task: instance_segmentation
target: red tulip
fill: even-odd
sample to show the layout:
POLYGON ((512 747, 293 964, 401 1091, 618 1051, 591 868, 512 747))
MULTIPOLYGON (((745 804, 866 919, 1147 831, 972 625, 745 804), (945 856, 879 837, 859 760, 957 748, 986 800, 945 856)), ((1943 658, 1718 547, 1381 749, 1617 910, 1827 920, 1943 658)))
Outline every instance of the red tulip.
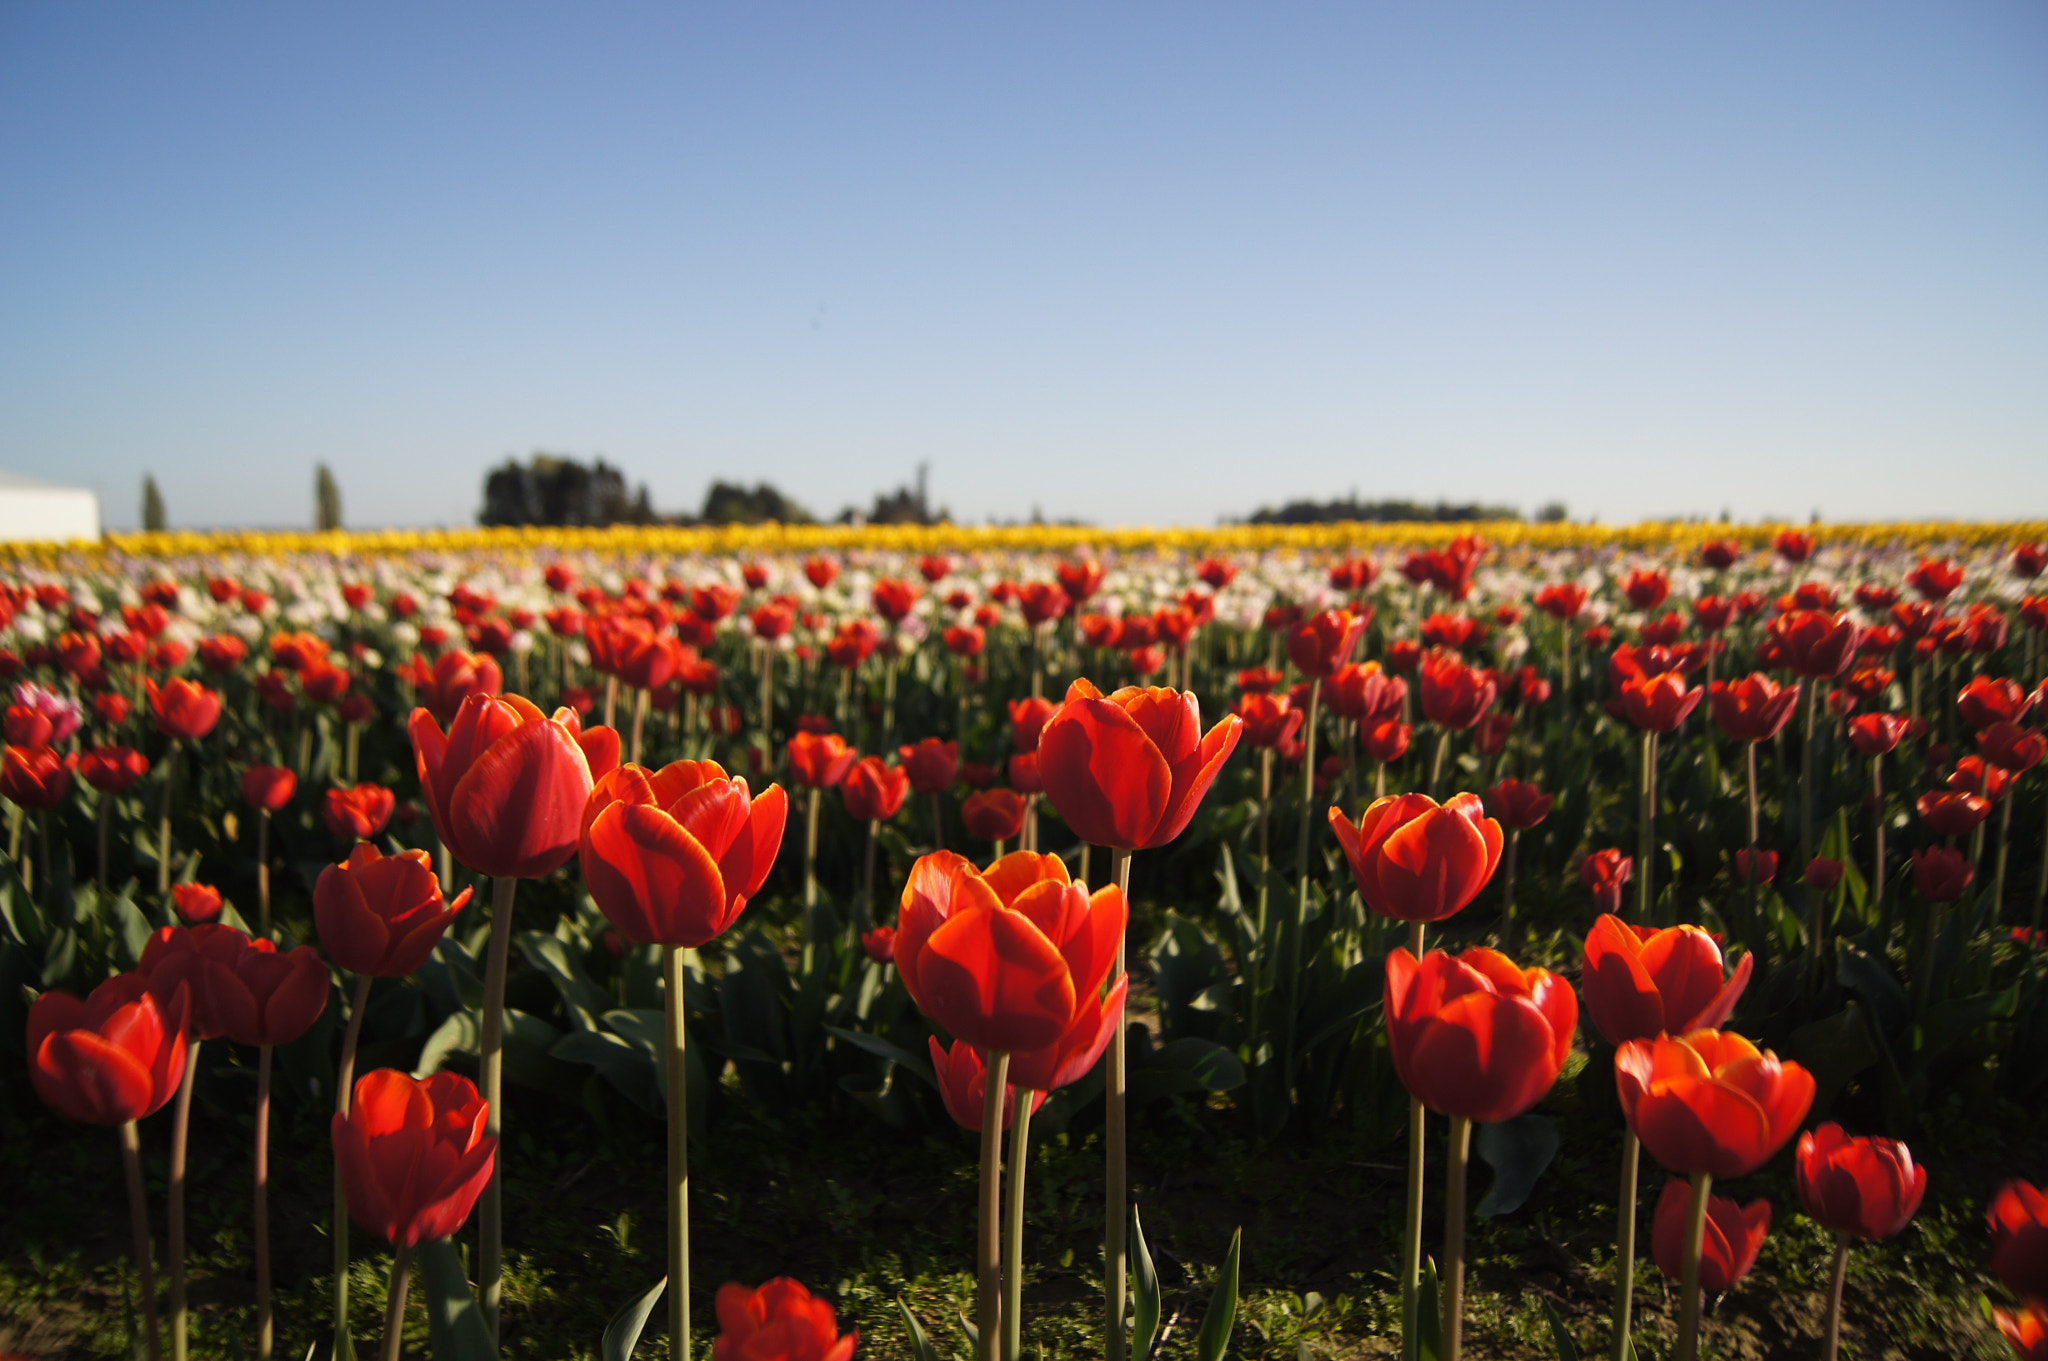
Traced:
POLYGON ((388 824, 395 807, 395 793, 376 784, 362 783, 349 788, 330 789, 325 793, 322 811, 325 823, 332 835, 349 842, 374 839, 388 824))
POLYGON ((1361 731, 1361 743, 1368 755, 1383 763, 1397 762, 1405 755, 1412 739, 1413 727, 1393 719, 1385 719, 1361 731))
POLYGON ((1746 1174, 1762 1165, 1790 1139, 1809 1109, 1816 1087, 1812 1075, 1797 1063, 1783 1062, 1734 1032, 1702 1029, 1677 1037, 1632 1040, 1620 1047, 1615 1059, 1617 1088, 1627 1121, 1646 1149, 1667 1168, 1684 1176, 1706 1171, 1719 1179, 1746 1174))
POLYGON ((386 858, 367 842, 356 844, 345 862, 325 867, 314 888, 314 919, 319 939, 336 966, 364 976, 405 977, 421 968, 473 891, 466 887, 453 902, 446 902, 425 850, 407 850, 386 858))
POLYGON ((2011 772, 1978 756, 1964 756, 1957 761, 1955 770, 1950 774, 1945 782, 1949 790, 1979 797, 1993 805, 2002 800, 2009 790, 2013 778, 2011 772))
POLYGON ((1974 877, 1974 870, 1967 858, 1960 853, 1945 846, 1934 846, 1912 853, 1912 870, 1915 889, 1931 902, 1954 902, 1967 890, 1974 877))
POLYGON ((160 732, 177 739, 197 740, 208 734, 218 722, 222 705, 219 694, 184 678, 174 678, 159 686, 153 679, 145 682, 156 724, 160 732))
POLYGON ((1304 621, 1290 633, 1286 644, 1290 659, 1303 676, 1318 678, 1329 676, 1342 666, 1364 632, 1365 621, 1343 610, 1325 610, 1304 621))
POLYGON ((1400 920, 1432 922, 1445 919, 1468 905, 1494 874, 1503 845, 1502 831, 1475 794, 1462 793, 1440 806, 1427 795, 1412 793, 1378 799, 1366 809, 1355 829, 1338 807, 1329 809, 1328 820, 1342 847, 1362 897, 1375 912, 1400 920))
POLYGON ((1992 1237, 1991 1269, 2013 1293, 2029 1301, 2048 1300, 2048 1196, 2026 1181, 2014 1179, 2001 1186, 1992 1199, 1987 1215, 1992 1237))
POLYGON ((330 988, 327 965, 310 945, 280 955, 269 939, 252 939, 236 928, 215 923, 189 928, 162 926, 146 942, 138 970, 165 1007, 180 987, 188 990, 190 1002, 189 1037, 200 1040, 224 1037, 248 1045, 287 1043, 303 1034, 324 1009, 330 988))
POLYGON ((875 611, 891 623, 897 623, 907 616, 923 593, 922 588, 908 581, 897 579, 882 579, 873 585, 871 599, 875 611))
POLYGON ((1582 610, 1588 598, 1588 593, 1584 587, 1576 583, 1549 584, 1539 589, 1534 598, 1535 606, 1562 622, 1568 622, 1577 617, 1582 610))
POLYGON ((1035 696, 1024 699, 1008 701, 1008 710, 1011 721, 1012 740, 1015 751, 1022 753, 1035 752, 1045 724, 1057 710, 1052 702, 1041 697, 1035 696))
POLYGON ((1907 1145, 1892 1139, 1847 1136, 1839 1124, 1829 1123, 1801 1135, 1796 1148, 1796 1175, 1801 1202, 1806 1214, 1827 1229, 1873 1241, 1891 1238, 1904 1228, 1918 1210, 1926 1189, 1927 1169, 1915 1165, 1907 1145))
POLYGON ((1015 838, 1021 830, 1025 814, 1025 799, 1013 789, 991 788, 974 793, 961 806, 961 819, 969 834, 987 840, 999 842, 1015 838))
POLYGON ((582 867, 588 890, 608 919, 635 943, 699 947, 727 930, 762 886, 780 848, 787 812, 786 794, 773 783, 754 799, 744 778, 730 778, 715 761, 677 761, 655 772, 630 764, 599 781, 582 816, 582 867))
POLYGON ((253 808, 273 812, 280 810, 290 801, 296 790, 297 776, 290 768, 262 765, 248 767, 242 777, 242 788, 245 799, 253 808))
POLYGON ((1885 713, 1872 713, 1856 716, 1849 721, 1848 734, 1851 742, 1863 756, 1876 757, 1891 753, 1905 735, 1908 725, 1908 716, 1885 713))
POLYGON ((1938 836, 1951 837, 1967 834, 1983 823, 1990 811, 1991 803, 1979 795, 1956 790, 1939 790, 1922 795, 1915 806, 1923 822, 1938 836))
POLYGON ((2018 1313, 1994 1307, 1990 1310, 1992 1320, 2021 1361, 2048 1361, 2048 1305, 2029 1301, 2018 1313))
POLYGON ((2020 774, 2038 764, 2048 753, 2048 738, 2040 732, 2023 728, 2009 720, 2001 720, 1977 732, 1977 738, 1985 760, 2013 774, 2020 774))
POLYGON ((176 989, 168 1005, 159 1002, 140 972, 108 978, 82 1000, 67 991, 53 990, 39 996, 29 1010, 26 1039, 32 1086, 45 1103, 70 1118, 93 1124, 114 1125, 143 1118, 161 1108, 175 1091, 184 1071, 190 993, 176 989))
POLYGON ((877 756, 868 756, 854 762, 839 785, 846 810, 850 816, 862 821, 890 819, 899 811, 909 791, 909 777, 901 768, 888 766, 877 756))
POLYGON ((1502 781, 1485 793, 1484 805, 1504 827, 1521 830, 1533 829, 1546 818, 1555 803, 1556 795, 1543 793, 1535 783, 1509 778, 1502 781))
POLYGON ((1637 570, 1630 573, 1623 586, 1623 593, 1637 610, 1653 611, 1666 600, 1670 592, 1669 576, 1661 570, 1637 570))
POLYGON ((1712 936, 1696 926, 1684 925, 1656 930, 1626 923, 1610 912, 1598 916, 1584 943, 1584 962, 1580 983, 1587 1016, 1609 1043, 1616 1046, 1668 1032, 1680 1034, 1720 1027, 1731 1013, 1750 979, 1755 957, 1746 953, 1732 974, 1723 980, 1724 956, 1712 936))
POLYGON ((957 854, 941 851, 919 859, 902 894, 895 962, 915 1003, 954 1036, 983 1049, 1016 1053, 1054 1046, 1074 1025, 1083 1008, 1093 1008, 1116 958, 1129 913, 1122 893, 1113 884, 1090 894, 1070 881, 1063 862, 1057 857, 1017 851, 995 862, 985 873, 957 854))
POLYGON ((913 746, 901 746, 898 753, 900 765, 911 785, 918 793, 927 795, 944 793, 956 782, 959 770, 957 741, 944 742, 928 736, 913 746))
POLYGON ((1805 562, 1811 555, 1816 545, 1814 536, 1793 530, 1785 530, 1777 534, 1774 540, 1774 547, 1779 556, 1795 565, 1805 562))
POLYGON ((1775 737, 1783 728, 1796 707, 1800 690, 1795 686, 1781 686, 1760 671, 1736 682, 1715 681, 1711 688, 1711 710, 1716 723, 1733 741, 1758 742, 1775 737))
MULTIPOLYGON (((935 1037, 928 1037, 928 1045, 942 1099, 948 1114, 962 1127, 978 1133, 983 1130, 986 1092, 986 1063, 980 1051, 963 1041, 956 1039, 948 1049, 935 1037)), ((1008 1130, 1013 1122, 1017 1083, 1006 1081, 1000 1105, 1003 1129, 1008 1130)), ((1038 1090, 1034 1095, 1032 1110, 1036 1112, 1050 1093, 1038 1090)))
POLYGON ((803 787, 816 789, 838 786, 859 757, 858 753, 837 734, 818 734, 800 731, 787 745, 792 777, 803 787))
POLYGON ((1418 960, 1403 947, 1388 955, 1385 1009, 1389 1045, 1401 1080, 1426 1107, 1442 1114, 1483 1122, 1505 1121, 1528 1110, 1549 1091, 1571 1050, 1578 1014, 1577 1000, 1569 984, 1542 968, 1521 969, 1497 951, 1477 946, 1455 958, 1438 949, 1418 960))
POLYGON ((120 794, 127 792, 147 774, 150 764, 147 758, 133 748, 123 745, 106 745, 89 750, 79 762, 79 773, 86 782, 103 793, 120 794))
MULTIPOLYGON (((1773 1207, 1761 1197, 1744 1207, 1730 1197, 1709 1194, 1699 1257, 1699 1285, 1713 1295, 1725 1292, 1751 1271, 1770 1226, 1773 1207)), ((1690 1185, 1684 1178, 1669 1179, 1657 1203, 1652 1232, 1652 1251, 1659 1268, 1673 1280, 1681 1279, 1685 1254, 1686 1223, 1689 1211, 1690 1185)))
POLYGON ((1924 599, 1936 603, 1943 601, 1963 583, 1964 573, 1960 566, 1942 559, 1925 559, 1907 575, 1906 580, 1924 599))
POLYGON ((1623 888, 1632 878, 1633 858, 1622 854, 1617 848, 1604 848, 1589 854, 1580 861, 1578 872, 1581 882, 1592 891, 1595 905, 1603 913, 1619 913, 1623 888))
POLYGON ((1839 884, 1844 874, 1845 867, 1842 861, 1822 856, 1814 856, 1803 871, 1803 879, 1807 886, 1821 893, 1832 892, 1839 884))
POLYGON ((1463 731, 1472 727, 1493 703, 1499 689, 1491 672, 1468 666, 1453 652, 1431 653, 1422 663, 1419 690, 1421 711, 1426 719, 1452 731, 1463 731))
POLYGON ((1958 712, 1973 729, 1981 731, 2001 721, 2018 722, 2025 717, 2032 706, 2032 699, 2021 685, 2013 680, 1979 675, 1972 678, 1959 693, 1957 701, 1958 712))
POLYGON ((850 1361, 858 1342, 858 1330, 839 1336, 832 1307, 791 1278, 774 1278, 754 1291, 730 1282, 719 1290, 715 1303, 721 1334, 715 1341, 712 1361, 850 1361))
POLYGON ((452 650, 436 659, 431 670, 418 684, 419 699, 439 723, 452 722, 471 695, 496 696, 502 692, 502 672, 497 662, 487 655, 479 655, 452 650))
POLYGON ((1068 826, 1085 842, 1128 850, 1153 848, 1167 844, 1183 831, 1239 739, 1242 722, 1229 714, 1202 736, 1199 705, 1194 695, 1165 688, 1124 687, 1106 697, 1085 678, 1071 684, 1063 704, 1045 724, 1038 743, 1039 774, 1047 796, 1068 826))
POLYGON ((1098 591, 1105 576, 1104 568, 1093 559, 1080 559, 1058 563, 1054 569, 1063 591, 1074 603, 1084 603, 1098 591))
POLYGON ((551 719, 522 697, 473 694, 463 702, 445 736, 426 709, 415 709, 410 726, 421 783, 437 832, 457 862, 491 877, 540 878, 563 866, 576 853, 579 822, 595 781, 618 765, 619 735, 606 726, 583 730, 574 709, 558 709, 551 719))
POLYGON ((1254 749, 1266 750, 1275 748, 1294 739, 1307 716, 1303 711, 1293 708, 1287 695, 1244 694, 1233 712, 1243 721, 1242 739, 1254 749))
POLYGON ((7 746, 0 767, 0 794, 23 809, 50 809, 60 805, 68 794, 77 762, 75 754, 60 755, 50 748, 7 746))
POLYGON ((488 1107, 469 1078, 443 1071, 418 1081, 394 1069, 379 1069, 356 1080, 350 1113, 333 1115, 331 1132, 338 1168, 351 1218, 400 1247, 414 1247, 424 1240, 449 1237, 461 1228, 492 1175, 497 1140, 485 1132, 488 1107))
POLYGON ((1778 647, 1783 666, 1805 678, 1827 678, 1840 675, 1854 658, 1860 633, 1847 614, 1816 609, 1795 609, 1774 619, 1769 626, 1769 637, 1778 647))
POLYGON ((1129 975, 1119 975, 1098 1002, 1091 995, 1080 998, 1072 1025, 1052 1044, 1042 1049, 1013 1053, 1008 1076, 1013 1087, 1031 1090, 1042 1095, 1072 1084, 1091 1072, 1124 1022, 1129 975))
POLYGON ((1698 704, 1705 692, 1688 688, 1682 672, 1669 671, 1624 683, 1621 688, 1622 705, 1629 721, 1640 729, 1661 733, 1674 732, 1698 704))
POLYGON ((1739 848, 1734 855, 1737 882, 1745 884, 1767 884, 1775 879, 1778 866, 1778 856, 1775 851, 1759 849, 1753 852, 1748 848, 1739 848))
POLYGON ((871 961, 878 964, 893 963, 895 928, 887 926, 879 926, 863 933, 861 938, 864 951, 871 961))
POLYGON ((1407 693, 1406 681, 1385 671, 1379 663, 1370 662, 1346 664, 1332 675, 1322 691, 1331 712, 1366 724, 1398 715, 1407 693))
POLYGON ((208 671, 220 674, 232 671, 246 659, 248 651, 246 643, 240 638, 231 634, 222 634, 209 637, 200 641, 197 647, 197 656, 202 666, 208 671))
POLYGON ((213 922, 220 916, 224 905, 222 893, 214 886, 198 883, 181 883, 172 886, 173 908, 180 920, 189 926, 213 922))

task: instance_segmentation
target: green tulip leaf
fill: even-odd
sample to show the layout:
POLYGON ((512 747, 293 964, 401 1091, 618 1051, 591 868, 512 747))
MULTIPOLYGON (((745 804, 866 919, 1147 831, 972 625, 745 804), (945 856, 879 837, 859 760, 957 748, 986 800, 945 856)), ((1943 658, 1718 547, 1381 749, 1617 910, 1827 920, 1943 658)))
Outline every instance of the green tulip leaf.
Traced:
POLYGON ((1235 1232, 1196 1341, 1196 1361, 1221 1361, 1227 1350, 1238 1310, 1240 1260, 1242 1231, 1240 1227, 1235 1232))
POLYGON ((1579 1361, 1579 1352, 1562 1318, 1552 1302, 1547 1298, 1539 1297, 1539 1302, 1549 1327, 1556 1350, 1558 1361, 1579 1361))
POLYGON ((630 1361, 644 1326, 664 1294, 668 1278, 664 1276, 649 1291, 620 1309, 609 1322, 602 1337, 600 1355, 603 1361, 630 1361))
POLYGON ((1526 1114, 1504 1122, 1480 1125, 1475 1143, 1477 1155, 1493 1169, 1495 1181, 1473 1211, 1480 1218, 1508 1215, 1523 1206, 1559 1150, 1560 1138, 1554 1122, 1544 1115, 1526 1114))
POLYGON ((442 1238, 423 1243, 418 1252, 423 1300, 427 1308, 434 1361, 495 1361, 497 1355, 459 1253, 450 1239, 442 1238))
POLYGON ((1422 1265, 1417 1312, 1417 1361, 1440 1361, 1442 1352, 1441 1335, 1441 1307, 1439 1282, 1433 1258, 1425 1257, 1422 1265))
POLYGON ((938 1354, 921 1324, 903 1299, 899 1296, 896 1303, 912 1348, 913 1361, 940 1361, 938 1354))
POLYGON ((1135 1292, 1135 1309, 1131 1337, 1130 1361, 1146 1361, 1157 1335, 1161 1311, 1161 1296, 1155 1265, 1144 1236, 1138 1210, 1132 1207, 1132 1258, 1135 1292))

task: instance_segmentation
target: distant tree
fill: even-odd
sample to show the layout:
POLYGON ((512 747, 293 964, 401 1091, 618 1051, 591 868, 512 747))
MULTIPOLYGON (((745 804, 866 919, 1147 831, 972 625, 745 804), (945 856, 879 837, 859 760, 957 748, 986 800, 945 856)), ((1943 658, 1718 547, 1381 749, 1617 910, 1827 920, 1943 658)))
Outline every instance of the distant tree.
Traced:
POLYGON ((1342 499, 1325 502, 1302 500, 1290 502, 1276 510, 1264 506, 1247 518, 1250 524, 1303 524, 1343 522, 1450 522, 1522 519, 1519 510, 1512 506, 1439 502, 1433 505, 1405 500, 1359 501, 1355 493, 1342 499))
POLYGON ((891 492, 877 493, 871 511, 864 513, 852 507, 845 509, 838 518, 843 523, 865 523, 883 525, 932 525, 950 522, 950 509, 943 506, 934 511, 928 501, 927 488, 928 464, 920 464, 914 486, 901 486, 891 492))
POLYGON ((1562 501, 1551 501, 1540 507, 1534 517, 1537 523, 1562 523, 1569 519, 1568 505, 1562 501))
POLYGON ((147 532, 164 531, 167 527, 167 515, 164 500, 152 475, 145 474, 142 495, 142 529, 147 532))
POLYGON ((804 524, 815 523, 810 513, 770 484, 758 483, 750 490, 741 484, 715 481, 707 492, 701 517, 702 522, 709 524, 754 524, 765 523, 804 524))
POLYGON ((324 463, 316 465, 315 486, 315 512, 316 528, 323 532, 339 530, 343 527, 342 501, 338 485, 329 467, 324 463))
POLYGON ((630 494, 623 474, 600 459, 590 468, 568 457, 536 452, 525 465, 511 459, 487 475, 479 523, 486 526, 548 525, 553 526, 598 526, 625 523, 645 523, 654 520, 645 486, 630 494))

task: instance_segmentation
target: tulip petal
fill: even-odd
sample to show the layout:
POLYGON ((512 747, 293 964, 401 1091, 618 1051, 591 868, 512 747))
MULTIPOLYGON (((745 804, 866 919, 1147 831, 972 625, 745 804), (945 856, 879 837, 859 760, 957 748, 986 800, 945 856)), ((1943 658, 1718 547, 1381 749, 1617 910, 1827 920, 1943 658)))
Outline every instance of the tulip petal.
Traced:
POLYGON ((1002 908, 994 911, 971 909, 954 913, 926 941, 919 969, 925 993, 922 1006, 955 1037, 985 1050, 1011 1052, 1038 1049, 1054 1043, 1072 1021, 1076 998, 1065 961, 1049 941, 1023 915, 1002 908))
POLYGON ((1159 824, 1172 788, 1172 770, 1152 740, 1121 707, 1105 699, 1070 698, 1042 730, 1038 754, 1040 774, 1048 798, 1072 830, 1086 842, 1130 851, 1145 845, 1159 824))
POLYGON ((523 725, 485 750, 462 776, 449 800, 450 828, 459 857, 477 871, 495 877, 538 878, 554 872, 575 855, 582 810, 594 786, 582 750, 560 725, 543 720, 523 725))
POLYGON ((651 806, 616 804, 602 812, 584 841, 589 851, 582 870, 594 901, 624 936, 638 944, 662 944, 694 948, 707 943, 730 925, 727 891, 717 865, 702 845, 665 813, 651 806))

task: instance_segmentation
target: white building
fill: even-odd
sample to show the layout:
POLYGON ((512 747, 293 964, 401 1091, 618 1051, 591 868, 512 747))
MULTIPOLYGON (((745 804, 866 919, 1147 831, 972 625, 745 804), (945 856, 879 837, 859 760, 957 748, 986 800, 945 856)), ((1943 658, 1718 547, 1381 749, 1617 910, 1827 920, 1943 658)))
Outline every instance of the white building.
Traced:
POLYGON ((0 542, 97 540, 102 536, 98 493, 88 489, 59 486, 0 472, 0 542))

